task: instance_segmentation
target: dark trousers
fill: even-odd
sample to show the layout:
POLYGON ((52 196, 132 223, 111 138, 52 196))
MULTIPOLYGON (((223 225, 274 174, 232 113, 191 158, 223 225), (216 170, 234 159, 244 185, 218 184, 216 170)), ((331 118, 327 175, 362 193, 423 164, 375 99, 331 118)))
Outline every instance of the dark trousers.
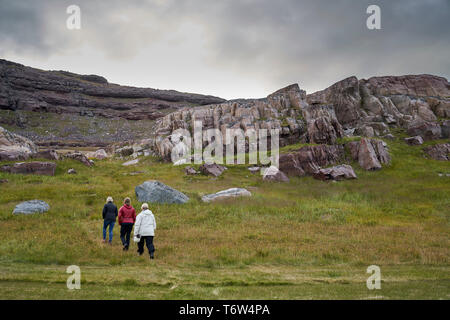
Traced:
POLYGON ((121 225, 120 234, 120 238, 124 246, 129 247, 130 241, 130 237, 133 226, 133 223, 122 223, 121 225))
POLYGON ((144 250, 144 241, 148 249, 150 255, 154 255, 153 254, 155 250, 153 243, 153 236, 141 236, 140 240, 138 243, 138 252, 139 254, 143 254, 144 250))

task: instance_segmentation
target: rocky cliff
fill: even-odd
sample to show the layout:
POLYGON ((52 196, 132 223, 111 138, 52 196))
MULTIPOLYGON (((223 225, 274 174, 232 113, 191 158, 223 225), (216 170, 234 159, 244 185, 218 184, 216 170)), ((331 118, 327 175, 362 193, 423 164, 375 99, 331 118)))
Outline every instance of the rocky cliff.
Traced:
POLYGON ((220 103, 226 100, 217 97, 178 92, 173 90, 162 90, 147 88, 138 88, 108 83, 105 78, 95 75, 80 75, 63 71, 45 71, 0 59, 0 109, 58 113, 97 116, 112 118, 116 117, 134 120, 151 119, 156 119, 185 106, 213 104, 220 103))
POLYGON ((356 136, 372 137, 388 135, 392 127, 401 127, 407 130, 410 135, 420 135, 424 139, 448 138, 448 121, 442 120, 450 117, 450 84, 445 78, 429 75, 412 75, 395 77, 377 77, 359 80, 355 77, 345 79, 324 90, 308 95, 295 84, 279 90, 263 99, 239 100, 193 108, 186 108, 167 115, 157 120, 153 137, 146 142, 159 155, 168 158, 173 145, 171 133, 180 127, 191 131, 196 120, 202 120, 203 129, 216 128, 223 132, 228 128, 255 129, 280 129, 280 146, 300 142, 322 144, 335 144, 338 138, 356 136))

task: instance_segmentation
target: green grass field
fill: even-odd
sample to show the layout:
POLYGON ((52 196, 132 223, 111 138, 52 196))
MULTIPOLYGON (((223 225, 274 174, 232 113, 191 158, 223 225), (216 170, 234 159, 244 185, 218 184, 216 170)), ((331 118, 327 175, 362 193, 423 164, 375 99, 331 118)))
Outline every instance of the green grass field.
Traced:
POLYGON ((367 172, 352 164, 359 179, 334 183, 315 180, 310 177, 292 178, 288 184, 263 182, 259 174, 253 175, 243 166, 232 166, 219 178, 185 175, 183 166, 176 167, 147 157, 135 167, 123 167, 120 160, 97 161, 92 169, 71 160, 59 161, 55 177, 15 175, 0 173, 0 179, 9 179, 8 183, 0 184, 0 285, 1 299, 450 299, 450 228, 450 176, 450 163, 425 158, 421 146, 411 148, 399 139, 388 142, 393 160, 390 165, 377 172, 367 172), (124 197, 130 196, 135 207, 140 208, 134 193, 134 187, 149 179, 159 180, 187 194, 192 200, 186 205, 150 205, 158 223, 155 260, 151 262, 146 254, 138 258, 133 245, 129 252, 122 252, 117 223, 114 231, 113 247, 102 244, 102 225, 101 212, 106 196, 111 195, 119 205, 124 197), (253 193, 252 197, 205 204, 199 199, 203 195, 232 187, 244 187, 253 193), (11 211, 20 201, 39 199, 48 202, 52 208, 46 214, 30 216, 14 216, 11 211), (367 268, 370 264, 381 267, 382 286, 380 290, 368 290, 366 286, 367 268), (82 277, 81 290, 67 290, 68 265, 80 265, 82 277), (68 168, 76 168, 78 175, 66 175, 68 168), (145 171, 137 175, 129 175, 135 171, 145 171))

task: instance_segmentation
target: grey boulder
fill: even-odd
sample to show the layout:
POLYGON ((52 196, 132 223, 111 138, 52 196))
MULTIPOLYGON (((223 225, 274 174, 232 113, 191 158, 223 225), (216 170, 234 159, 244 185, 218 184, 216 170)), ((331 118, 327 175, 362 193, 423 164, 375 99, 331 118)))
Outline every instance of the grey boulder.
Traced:
POLYGON ((315 179, 324 180, 336 180, 353 179, 357 179, 357 177, 353 169, 350 165, 347 165, 343 164, 345 165, 340 165, 328 168, 324 168, 319 170, 313 175, 315 179))
POLYGON ((154 180, 149 180, 140 185, 135 188, 135 193, 139 202, 146 202, 168 204, 181 204, 185 203, 189 201, 189 197, 179 191, 172 188, 168 186, 161 182, 154 180))
POLYGON ((26 214, 26 215, 38 213, 43 213, 49 210, 50 206, 45 202, 40 200, 29 200, 31 201, 26 201, 21 203, 16 206, 13 212, 13 214, 26 214))
POLYGON ((202 201, 205 202, 209 202, 224 199, 233 197, 246 196, 251 196, 251 194, 248 190, 241 188, 229 188, 231 189, 224 190, 213 194, 209 194, 202 197, 202 201))

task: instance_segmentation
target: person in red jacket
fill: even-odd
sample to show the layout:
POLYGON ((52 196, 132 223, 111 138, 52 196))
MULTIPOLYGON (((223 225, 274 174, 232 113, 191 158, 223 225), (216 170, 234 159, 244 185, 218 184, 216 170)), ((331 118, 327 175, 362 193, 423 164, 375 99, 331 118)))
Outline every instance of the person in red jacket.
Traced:
POLYGON ((128 197, 124 199, 124 205, 119 209, 118 218, 119 225, 121 226, 120 235, 121 240, 123 244, 123 250, 126 251, 128 250, 130 242, 130 237, 133 226, 136 220, 136 214, 135 210, 131 205, 131 201, 128 197))

